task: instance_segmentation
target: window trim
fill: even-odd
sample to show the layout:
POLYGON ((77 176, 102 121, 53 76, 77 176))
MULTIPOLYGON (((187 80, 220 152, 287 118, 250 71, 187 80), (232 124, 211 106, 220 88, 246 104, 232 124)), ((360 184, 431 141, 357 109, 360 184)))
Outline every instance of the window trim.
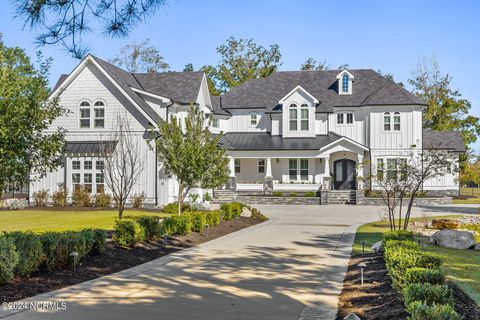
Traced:
POLYGON ((383 131, 387 132, 391 132, 392 131, 391 114, 390 112, 384 112, 383 115, 383 131), (388 129, 386 129, 386 127, 388 124, 388 129), (388 123, 387 123, 386 119, 387 120, 388 118, 388 123))
POLYGON ((394 112, 393 117, 393 131, 401 131, 401 116, 400 112, 394 112), (396 125, 398 125, 398 129, 397 130, 396 125), (398 123, 397 123, 396 119, 397 120, 398 118, 398 123))
POLYGON ((258 173, 265 173, 265 159, 258 159, 257 164, 258 173))
POLYGON ((91 127, 91 120, 92 116, 91 111, 91 106, 89 102, 87 101, 83 101, 80 103, 79 110, 79 128, 82 129, 90 129, 91 127), (82 121, 86 121, 84 120, 88 120, 88 126, 84 125, 82 125, 82 121), (83 111, 87 111, 88 113, 88 117, 85 117, 82 113, 83 111), (87 106, 82 104, 86 103, 89 105, 87 106))
POLYGON ((308 182, 309 180, 310 166, 310 162, 308 158, 289 158, 289 164, 288 169, 289 181, 294 182, 308 182), (301 164, 306 164, 306 168, 301 166, 303 165, 301 164), (294 179, 292 174, 295 170, 295 172, 294 179), (295 163, 295 167, 290 166, 295 163), (306 175, 302 174, 306 171, 306 175), (304 180, 303 177, 307 177, 304 180))
POLYGON ((295 103, 291 103, 289 106, 288 117, 289 127, 288 125, 289 131, 298 132, 298 119, 299 119, 298 115, 298 111, 299 109, 297 104, 295 103), (292 118, 292 111, 295 111, 295 118, 292 118), (292 129, 292 123, 296 124, 295 125, 295 129, 292 129))
POLYGON ((257 126, 259 121, 258 120, 258 114, 256 113, 251 113, 250 116, 250 126, 255 127, 257 126))
POLYGON ((307 103, 303 103, 299 108, 300 112, 299 123, 300 121, 300 131, 303 132, 308 132, 310 129, 310 113, 309 106, 307 103), (306 111, 306 118, 303 117, 303 111, 306 111), (306 129, 304 129, 302 125, 304 125, 302 124, 306 123, 306 129))
POLYGON ((350 78, 348 74, 346 73, 345 72, 342 76, 342 93, 349 93, 350 91, 350 78))
POLYGON ((212 128, 219 129, 220 127, 220 119, 216 118, 212 118, 212 128))
POLYGON ((241 159, 236 158, 235 160, 234 158, 234 170, 235 174, 240 174, 241 172, 241 159))

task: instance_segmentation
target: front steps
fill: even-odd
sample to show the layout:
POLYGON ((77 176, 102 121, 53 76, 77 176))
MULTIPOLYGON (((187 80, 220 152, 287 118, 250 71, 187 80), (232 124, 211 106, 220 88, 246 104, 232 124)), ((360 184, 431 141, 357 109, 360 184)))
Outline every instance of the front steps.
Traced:
POLYGON ((356 194, 356 190, 330 190, 329 192, 328 199, 328 203, 331 204, 355 204, 357 203, 356 194))
POLYGON ((236 192, 232 190, 226 189, 216 189, 218 190, 214 190, 214 195, 212 201, 212 203, 226 203, 231 202, 236 200, 237 196, 236 192))

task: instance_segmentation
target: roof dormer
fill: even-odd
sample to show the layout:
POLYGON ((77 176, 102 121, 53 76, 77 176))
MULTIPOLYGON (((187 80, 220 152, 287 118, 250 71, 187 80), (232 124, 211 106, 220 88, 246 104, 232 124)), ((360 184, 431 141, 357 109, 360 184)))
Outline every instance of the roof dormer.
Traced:
POLYGON ((353 89, 354 75, 344 68, 336 77, 338 82, 337 84, 338 90, 338 94, 342 95, 351 94, 352 94, 353 89))

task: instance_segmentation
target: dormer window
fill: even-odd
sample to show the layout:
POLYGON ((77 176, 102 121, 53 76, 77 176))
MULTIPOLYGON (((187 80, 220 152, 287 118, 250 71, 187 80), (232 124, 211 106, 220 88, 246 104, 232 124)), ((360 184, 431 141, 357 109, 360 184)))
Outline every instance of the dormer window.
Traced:
POLYGON ((295 104, 291 104, 289 107, 289 131, 309 131, 309 104, 304 103, 299 107, 295 104))
POLYGON ((257 118, 257 114, 251 114, 251 117, 250 122, 251 126, 257 126, 258 122, 257 118))
POLYGON ((349 70, 343 69, 337 76, 337 82, 338 94, 342 95, 351 94, 353 92, 352 88, 354 80, 354 75, 348 71, 349 70))
POLYGON ((215 128, 219 128, 220 126, 219 121, 220 120, 215 118, 213 119, 212 120, 212 127, 215 128))
POLYGON ((342 77, 342 92, 344 93, 348 93, 349 91, 349 78, 348 74, 345 73, 342 77))

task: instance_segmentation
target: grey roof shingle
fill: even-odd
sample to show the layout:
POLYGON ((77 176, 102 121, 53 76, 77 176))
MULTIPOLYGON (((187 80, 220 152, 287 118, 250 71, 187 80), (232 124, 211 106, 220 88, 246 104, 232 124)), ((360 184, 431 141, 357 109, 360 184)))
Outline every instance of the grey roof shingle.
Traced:
POLYGON ((195 103, 197 99, 204 74, 203 72, 164 72, 162 73, 134 73, 133 75, 142 86, 142 90, 161 96, 169 98, 177 102, 185 104, 195 103))
POLYGON ((112 152, 116 148, 117 141, 71 141, 67 142, 65 150, 67 154, 100 154, 112 152))
POLYGON ((445 150, 457 152, 466 152, 464 141, 461 133, 457 131, 441 131, 423 130, 423 149, 440 150, 445 150))
POLYGON ((245 133, 227 133, 222 136, 219 143, 220 146, 228 150, 244 150, 242 151, 251 150, 317 150, 341 138, 340 136, 330 133, 327 135, 318 135, 312 138, 283 138, 280 136, 272 136, 268 133, 245 133))
POLYGON ((285 95, 299 85, 309 92, 320 102, 317 108, 317 112, 333 112, 333 107, 348 106, 385 105, 425 105, 425 103, 402 87, 371 69, 348 70, 354 75, 353 93, 349 95, 338 95, 337 90, 337 76, 340 70, 304 71, 293 71, 277 72, 266 78, 252 80, 232 89, 222 96, 222 107, 226 109, 247 108, 265 108, 269 112, 278 112, 282 109, 277 104, 285 95))
POLYGON ((217 96, 211 96, 211 98, 213 114, 227 116, 231 116, 231 113, 226 110, 222 109, 221 106, 222 100, 221 102, 221 97, 217 96))

